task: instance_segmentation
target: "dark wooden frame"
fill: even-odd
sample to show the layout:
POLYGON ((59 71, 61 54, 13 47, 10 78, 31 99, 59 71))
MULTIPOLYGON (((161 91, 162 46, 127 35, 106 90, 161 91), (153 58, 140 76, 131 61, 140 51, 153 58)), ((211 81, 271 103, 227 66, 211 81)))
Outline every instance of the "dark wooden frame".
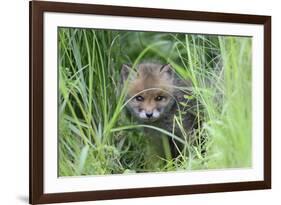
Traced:
POLYGON ((218 13, 208 12, 188 11, 127 7, 111 6, 84 4, 51 2, 29 1, 30 17, 30 95, 30 102, 29 106, 30 112, 30 123, 29 127, 30 131, 30 203, 33 204, 82 201, 112 199, 142 197, 204 193, 261 189, 271 189, 271 17, 267 16, 218 13), (92 14, 119 16, 146 17, 164 19, 175 19, 234 23, 257 24, 263 25, 264 29, 264 181, 259 181, 194 185, 144 188, 98 191, 46 194, 43 191, 43 107, 43 83, 44 79, 43 72, 43 12, 58 12, 92 14))

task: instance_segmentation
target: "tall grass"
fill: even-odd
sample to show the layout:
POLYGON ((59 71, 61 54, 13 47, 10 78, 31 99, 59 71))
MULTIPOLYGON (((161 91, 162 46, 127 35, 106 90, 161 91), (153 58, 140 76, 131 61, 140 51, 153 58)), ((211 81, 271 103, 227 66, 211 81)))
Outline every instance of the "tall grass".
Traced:
MULTIPOLYGON (((244 37, 213 36, 143 32, 112 31, 89 29, 59 28, 58 34, 59 38, 59 137, 59 176, 90 175, 155 171, 166 171, 242 167, 247 167, 251 165, 251 39, 244 37), (156 130, 184 144, 184 148, 176 159, 160 159, 157 168, 151 167, 148 162, 150 145, 142 131, 144 125, 136 124, 125 111, 125 99, 126 91, 121 84, 121 77, 120 70, 123 63, 135 65, 144 60, 149 61, 155 61, 155 58, 158 62, 170 63, 178 74, 184 79, 192 82, 193 97, 196 102, 195 108, 191 109, 197 117, 199 127, 195 130, 193 138, 185 130, 181 129, 183 137, 179 139, 171 133, 156 127, 145 125, 150 129, 156 130), (194 143, 190 143, 190 139, 194 139, 194 143)), ((175 125, 182 128, 181 115, 174 117, 175 125)), ((185 110, 189 110, 188 103, 185 110)))

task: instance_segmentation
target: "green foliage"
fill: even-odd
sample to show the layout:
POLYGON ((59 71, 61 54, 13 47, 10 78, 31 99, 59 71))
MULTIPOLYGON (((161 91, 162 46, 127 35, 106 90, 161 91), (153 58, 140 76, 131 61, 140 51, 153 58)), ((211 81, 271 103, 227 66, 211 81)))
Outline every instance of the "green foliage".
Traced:
POLYGON ((251 166, 251 42, 251 38, 245 37, 239 37, 141 32, 112 31, 89 29, 59 28, 59 163, 59 176, 65 176, 144 172, 153 171, 166 171, 244 167, 251 166), (143 60, 170 63, 177 73, 184 79, 191 81, 193 86, 193 96, 185 96, 186 100, 196 100, 196 107, 192 109, 197 117, 199 127, 192 134, 186 133, 181 124, 181 114, 189 110, 188 103, 181 104, 185 109, 174 118, 175 125, 181 129, 183 138, 179 138, 171 133, 156 127, 147 126, 181 142, 184 148, 177 158, 160 159, 157 169, 150 167, 148 160, 150 156, 148 150, 149 144, 142 131, 144 125, 135 124, 125 113, 125 91, 120 83, 120 70, 123 63, 135 65, 143 60), (193 138, 193 144, 189 140, 193 138))

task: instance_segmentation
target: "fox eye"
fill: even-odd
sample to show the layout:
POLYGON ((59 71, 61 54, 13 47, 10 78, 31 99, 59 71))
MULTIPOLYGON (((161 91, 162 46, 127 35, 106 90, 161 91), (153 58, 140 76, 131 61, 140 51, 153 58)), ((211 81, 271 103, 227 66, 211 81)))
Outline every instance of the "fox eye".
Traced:
POLYGON ((165 97, 163 96, 158 96, 154 99, 157 101, 161 101, 165 99, 165 97))
POLYGON ((143 101, 145 99, 143 97, 139 95, 140 96, 136 96, 135 99, 138 101, 143 101))

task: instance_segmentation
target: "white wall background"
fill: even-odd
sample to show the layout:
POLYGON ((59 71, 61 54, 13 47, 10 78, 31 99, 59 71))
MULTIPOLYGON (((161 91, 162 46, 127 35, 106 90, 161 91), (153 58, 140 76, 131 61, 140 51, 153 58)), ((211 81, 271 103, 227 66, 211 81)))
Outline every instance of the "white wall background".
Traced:
MULTIPOLYGON (((0 31, 0 72, 0 135, 1 139, 0 146, 0 204, 15 205, 28 203, 28 90, 28 0, 7 0, 1 2, 0 11, 1 16, 0 20, 1 24, 0 31)), ((83 0, 83 2, 105 4, 148 7, 154 7, 176 9, 211 11, 244 13, 272 15, 273 19, 273 40, 272 73, 273 81, 272 86, 273 92, 272 131, 273 145, 272 149, 273 161, 273 189, 269 190, 226 193, 203 194, 193 195, 161 197, 117 200, 93 202, 75 203, 70 204, 122 205, 137 204, 197 204, 220 205, 222 204, 233 205, 249 203, 254 204, 281 204, 281 159, 281 135, 279 123, 281 116, 281 68, 279 59, 281 54, 280 50, 281 42, 281 6, 278 5, 279 1, 275 0, 152 0, 83 0)), ((82 2, 77 0, 72 0, 78 2, 82 2)))

